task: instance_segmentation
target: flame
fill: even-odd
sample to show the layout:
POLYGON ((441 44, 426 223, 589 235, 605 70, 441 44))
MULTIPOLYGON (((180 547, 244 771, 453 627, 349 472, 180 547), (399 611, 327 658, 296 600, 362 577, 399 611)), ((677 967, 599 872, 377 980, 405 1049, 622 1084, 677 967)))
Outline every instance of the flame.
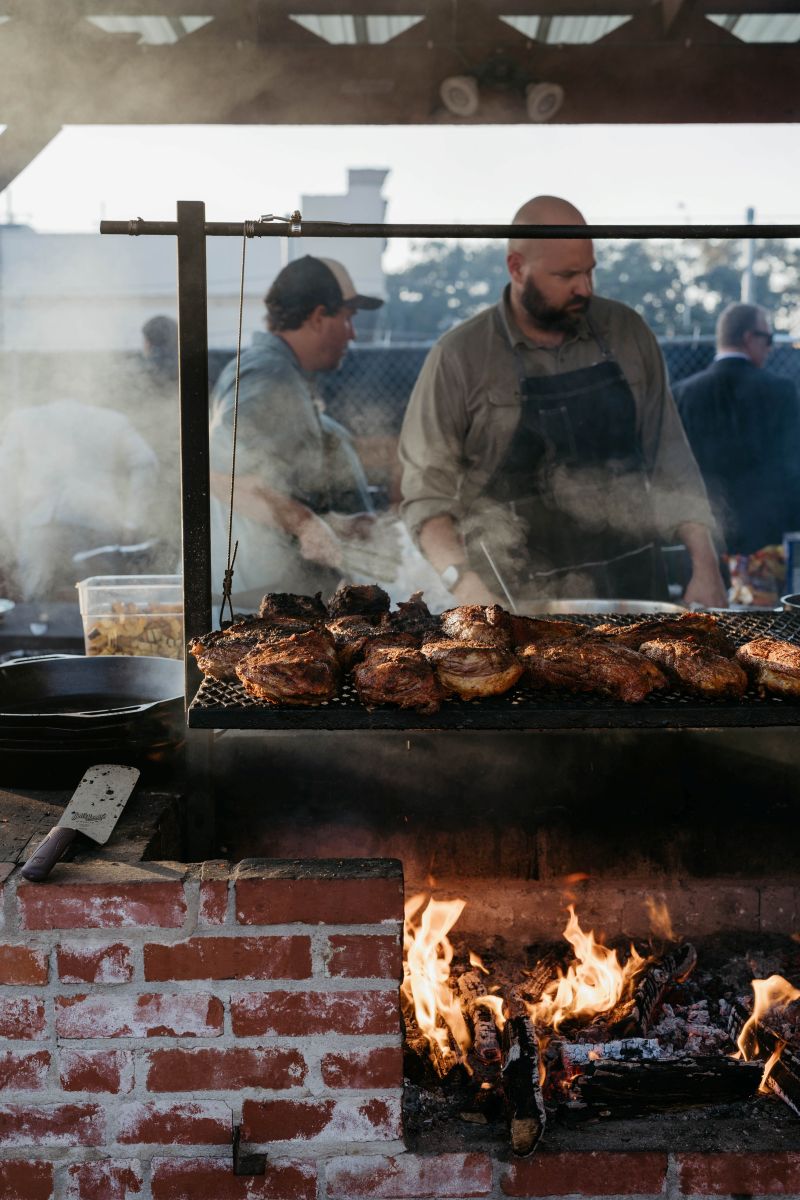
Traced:
MULTIPOLYGON (((800 991, 782 976, 776 974, 764 979, 753 979, 754 1004, 752 1015, 743 1027, 737 1041, 737 1045, 742 1058, 748 1061, 758 1055, 760 1049, 757 1034, 757 1024, 761 1017, 775 1007, 783 1007, 800 997, 800 991)), ((769 1059, 765 1067, 760 1086, 760 1091, 765 1091, 768 1078, 783 1049, 783 1044, 779 1044, 769 1059)))
POLYGON ((649 917, 652 931, 658 938, 668 942, 676 941, 667 904, 663 898, 659 900, 651 895, 647 895, 645 902, 649 917))
POLYGON ((570 915, 563 937, 573 946, 576 962, 568 967, 566 974, 559 972, 558 979, 549 984, 539 1001, 529 1007, 530 1014, 536 1024, 550 1026, 556 1030, 567 1017, 590 1016, 609 1011, 617 1004, 645 962, 631 946, 631 956, 623 966, 618 960, 616 952, 596 942, 593 932, 584 933, 579 924, 574 908, 570 905, 568 910, 570 915))
POLYGON ((404 946, 405 953, 404 976, 401 992, 407 1003, 413 1007, 418 1026, 430 1043, 446 1054, 450 1051, 450 1034, 464 1053, 470 1047, 471 1037, 458 1000, 448 985, 453 949, 447 935, 465 907, 465 900, 441 901, 430 899, 426 907, 420 912, 426 899, 425 895, 416 895, 405 905, 404 946))
POLYGON ((500 996, 487 994, 482 996, 475 1001, 475 1005, 484 1007, 488 1009, 492 1012, 497 1028, 501 1033, 506 1022, 506 1018, 503 1009, 503 1001, 500 996))
POLYGON ((478 969, 483 973, 488 975, 490 972, 486 967, 478 954, 472 951, 469 951, 469 961, 471 966, 478 969))

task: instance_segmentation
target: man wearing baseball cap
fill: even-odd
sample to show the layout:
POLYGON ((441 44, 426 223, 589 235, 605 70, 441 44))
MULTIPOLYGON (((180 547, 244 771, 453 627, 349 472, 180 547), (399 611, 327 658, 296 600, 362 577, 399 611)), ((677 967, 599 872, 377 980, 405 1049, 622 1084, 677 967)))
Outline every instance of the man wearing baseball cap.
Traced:
MULTIPOLYGON (((363 536, 372 524, 372 506, 363 470, 347 430, 323 413, 314 374, 338 368, 354 335, 353 318, 358 309, 377 309, 384 301, 359 294, 346 268, 336 260, 306 256, 289 263, 276 277, 265 297, 267 332, 255 332, 251 347, 242 353, 240 363, 233 539, 239 542, 233 578, 233 595, 240 608, 255 604, 264 592, 330 593, 341 580, 342 540, 363 536)), ((227 531, 236 366, 233 360, 223 370, 211 396, 212 563, 214 592, 221 592, 227 554, 227 531)))

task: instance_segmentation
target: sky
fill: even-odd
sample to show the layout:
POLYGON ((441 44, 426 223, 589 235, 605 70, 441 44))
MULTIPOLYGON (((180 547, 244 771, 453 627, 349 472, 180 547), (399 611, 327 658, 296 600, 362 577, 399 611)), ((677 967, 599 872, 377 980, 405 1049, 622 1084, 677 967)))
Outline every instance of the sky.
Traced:
MULTIPOLYGON (((384 188, 388 222, 507 222, 524 199, 541 192, 567 196, 581 208, 590 222, 740 223, 748 206, 754 206, 759 223, 800 223, 800 156, 797 152, 799 125, 602 126, 532 125, 478 126, 211 126, 67 127, 0 196, 0 222, 12 218, 43 232, 84 232, 98 230, 101 218, 173 220, 177 200, 205 200, 208 220, 245 220, 270 212, 285 214, 298 207, 301 194, 345 192, 348 167, 385 167, 391 171, 384 188)), ((383 260, 387 270, 400 265, 409 253, 406 243, 394 242, 383 260)))

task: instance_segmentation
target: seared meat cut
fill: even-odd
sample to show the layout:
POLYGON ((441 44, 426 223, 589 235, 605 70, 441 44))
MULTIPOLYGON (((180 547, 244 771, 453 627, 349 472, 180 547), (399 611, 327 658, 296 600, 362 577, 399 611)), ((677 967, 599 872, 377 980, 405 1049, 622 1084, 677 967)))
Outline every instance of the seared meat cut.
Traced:
POLYGON ((640 644, 639 652, 660 666, 669 678, 677 682, 686 690, 694 694, 709 698, 721 699, 741 697, 747 689, 748 681, 744 670, 733 660, 717 654, 690 638, 674 639, 661 637, 640 644))
POLYGON ((517 648, 532 644, 546 644, 582 636, 587 633, 587 626, 573 622, 543 619, 508 614, 512 644, 517 648))
POLYGON ((236 673, 246 691, 258 699, 274 705, 314 705, 331 699, 337 694, 339 679, 339 667, 331 635, 315 630, 260 642, 237 664, 236 673))
POLYGON ((672 640, 686 638, 691 638, 708 649, 724 657, 734 657, 735 647, 719 624, 718 618, 712 614, 686 613, 676 618, 671 616, 638 622, 628 625, 603 624, 596 626, 592 632, 627 648, 637 650, 643 642, 666 637, 672 640))
POLYGON ((227 631, 215 630, 190 641, 188 649, 195 658, 200 669, 205 676, 222 681, 236 680, 236 667, 243 657, 259 643, 260 637, 255 633, 231 635, 227 631))
POLYGON ((264 596, 259 607, 259 617, 266 618, 294 618, 304 620, 312 624, 324 622, 328 616, 328 612, 319 592, 313 596, 285 593, 271 593, 264 596))
POLYGON ((362 658, 367 650, 374 646, 390 646, 418 648, 421 638, 417 635, 408 633, 387 631, 383 625, 374 625, 367 619, 355 615, 337 618, 328 622, 326 627, 334 639, 339 660, 343 670, 348 671, 362 658))
POLYGON ((464 605, 448 610, 442 614, 440 621, 442 631, 448 637, 456 639, 508 648, 511 644, 511 632, 509 614, 499 606, 464 605))
POLYGON ((437 712, 443 697, 443 692, 430 664, 418 649, 376 646, 369 649, 363 661, 354 668, 354 679, 359 698, 368 710, 380 704, 391 704, 429 714, 437 712))
POLYGON ((800 695, 800 646, 776 639, 763 637, 753 640, 741 646, 736 652, 736 659, 744 668, 752 680, 760 689, 783 695, 796 697, 800 695))
POLYGON ((440 624, 439 619, 432 614, 424 601, 422 592, 414 592, 407 602, 398 602, 397 611, 385 614, 381 620, 381 628, 388 632, 399 632, 416 634, 423 638, 429 636, 435 636, 439 629, 440 624))
POLYGON ((390 610, 390 596, 379 585, 352 585, 348 584, 340 587, 329 601, 328 610, 331 619, 349 615, 358 615, 378 619, 390 610))
POLYGON ((594 692, 627 702, 639 702, 653 691, 667 686, 667 680, 657 666, 644 656, 622 646, 608 644, 601 638, 580 638, 542 646, 530 645, 519 650, 518 657, 526 667, 529 680, 536 686, 546 685, 570 692, 594 692))
POLYGON ((502 694, 515 685, 523 673, 523 666, 510 650, 481 643, 451 639, 423 642, 422 653, 433 665, 438 679, 446 693, 454 693, 464 700, 502 694))
POLYGON ((225 635, 229 637, 254 636, 261 638, 306 632, 314 626, 308 621, 303 619, 288 617, 259 617, 253 616, 235 621, 224 630, 225 635))

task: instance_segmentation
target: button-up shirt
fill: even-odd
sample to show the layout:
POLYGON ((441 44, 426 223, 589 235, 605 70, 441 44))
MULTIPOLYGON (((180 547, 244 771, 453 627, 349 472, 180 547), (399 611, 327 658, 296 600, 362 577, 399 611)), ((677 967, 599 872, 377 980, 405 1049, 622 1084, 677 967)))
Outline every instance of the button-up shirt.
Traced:
POLYGON ((462 525, 482 506, 481 494, 506 454, 520 417, 520 364, 527 376, 553 375, 592 366, 604 358, 593 328, 621 367, 635 399, 637 427, 659 532, 665 540, 673 539, 678 525, 691 521, 714 527, 705 489, 669 389, 663 357, 651 330, 632 309, 616 301, 593 296, 586 316, 581 317, 573 334, 557 347, 538 346, 518 329, 511 312, 507 289, 497 307, 489 308, 445 334, 429 353, 413 391, 403 425, 400 444, 404 519, 415 537, 426 520, 447 513, 462 525), (511 346, 521 352, 521 365, 511 346))

